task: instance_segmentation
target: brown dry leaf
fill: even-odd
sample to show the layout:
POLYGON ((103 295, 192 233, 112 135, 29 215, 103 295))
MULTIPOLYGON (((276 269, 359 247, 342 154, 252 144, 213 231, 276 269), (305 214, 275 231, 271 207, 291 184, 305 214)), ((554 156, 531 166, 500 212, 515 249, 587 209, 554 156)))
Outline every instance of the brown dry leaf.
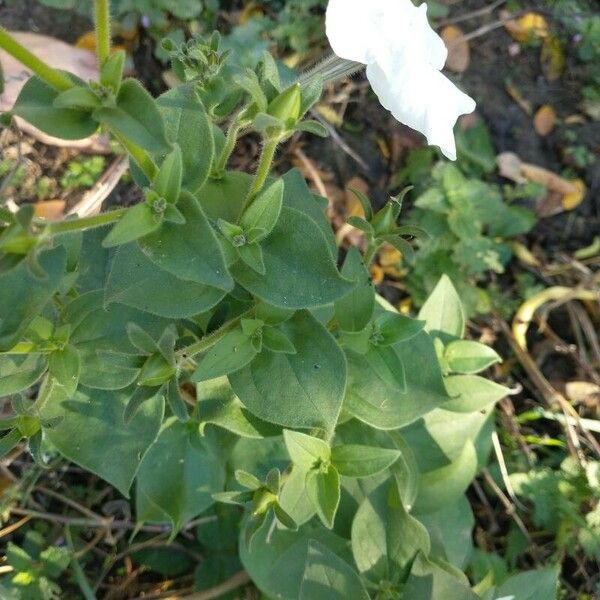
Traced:
POLYGON ((511 19, 511 13, 506 10, 502 10, 499 14, 500 18, 505 20, 504 25, 509 34, 517 41, 521 42, 525 42, 532 38, 547 38, 549 31, 548 24, 545 18, 538 13, 532 12, 528 12, 516 19, 511 19))
POLYGON ((566 382, 565 391, 567 396, 572 403, 577 404, 583 404, 589 407, 597 406, 600 402, 600 386, 591 382, 581 381, 572 381, 567 383, 566 382))
POLYGON ((553 107, 549 105, 543 105, 536 113, 534 119, 534 127, 538 135, 544 137, 550 134, 555 128, 557 121, 557 113, 553 107))
POLYGON ((517 154, 510 152, 504 152, 497 156, 496 160, 500 175, 518 184, 523 184, 527 183, 527 178, 522 174, 521 170, 522 162, 517 154))
MULTIPOLYGON (((85 81, 97 80, 99 76, 96 58, 94 54, 90 51, 72 46, 54 38, 33 33, 25 32, 10 32, 15 38, 19 42, 34 54, 42 57, 44 61, 53 67, 73 73, 85 81)), ((6 83, 4 91, 0 95, 0 112, 11 110, 23 86, 32 73, 19 62, 2 50, 0 50, 0 59, 6 83)), ((82 151, 98 153, 110 153, 110 146, 107 140, 96 135, 84 140, 61 140, 48 135, 42 132, 20 119, 16 119, 18 126, 24 131, 44 143, 57 146, 81 149, 82 151)))
POLYGON ((378 264, 374 264, 369 268, 370 272, 372 281, 374 285, 379 285, 383 282, 385 273, 383 269, 378 264))
POLYGON ((468 40, 465 39, 463 31, 459 28, 452 25, 447 25, 441 32, 441 36, 448 50, 448 57, 445 66, 450 70, 457 73, 463 73, 468 69, 470 62, 470 46, 468 40))
POLYGON ((36 217, 50 221, 57 221, 63 218, 66 206, 66 200, 55 199, 54 200, 42 201, 36 203, 34 207, 34 213, 36 217))
POLYGON ((527 115, 533 115, 533 107, 530 101, 525 98, 517 87, 509 81, 505 83, 505 88, 507 92, 519 106, 527 115))
POLYGON ((369 190, 369 186, 365 180, 358 176, 354 176, 346 183, 345 190, 346 211, 347 217, 356 216, 365 217, 364 211, 362 205, 356 196, 351 190, 354 189, 368 196, 369 190))
POLYGON ((343 118, 333 109, 327 104, 323 103, 318 103, 315 108, 319 115, 325 119, 329 123, 337 127, 343 126, 343 118))
POLYGON ((573 210, 579 206, 584 199, 587 193, 587 187, 584 181, 580 179, 578 179, 572 182, 576 190, 562 197, 562 206, 564 210, 569 211, 573 210))
POLYGON ((542 70, 546 78, 550 81, 555 81, 559 79, 564 72, 566 64, 566 58, 563 43, 557 38, 553 36, 549 36, 544 39, 541 50, 541 58, 540 56, 542 70))

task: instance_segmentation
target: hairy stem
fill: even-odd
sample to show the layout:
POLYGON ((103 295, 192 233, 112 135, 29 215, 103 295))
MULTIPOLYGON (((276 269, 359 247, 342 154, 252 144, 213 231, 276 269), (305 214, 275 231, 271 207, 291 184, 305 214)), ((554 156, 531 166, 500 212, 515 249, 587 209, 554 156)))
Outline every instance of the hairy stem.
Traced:
POLYGON ((110 54, 111 46, 110 10, 109 0, 95 0, 95 18, 96 40, 96 48, 99 65, 102 66, 110 54))
POLYGON ((227 132, 226 137, 225 145, 218 160, 215 170, 215 175, 220 176, 225 170, 225 169, 237 142, 240 131, 242 130, 245 124, 240 120, 238 114, 232 121, 227 132))
POLYGON ((262 151, 256 174, 249 193, 249 200, 253 199, 262 189, 270 172, 272 164, 279 141, 279 139, 276 138, 266 141, 262 151))
POLYGON ((79 231, 101 227, 115 222, 121 219, 128 209, 126 208, 121 208, 113 211, 102 213, 97 215, 53 223, 48 226, 48 229, 51 234, 59 234, 68 232, 79 231))
POLYGON ((6 29, 0 26, 0 47, 10 55, 32 71, 52 87, 59 91, 64 91, 71 88, 75 85, 68 76, 55 69, 43 61, 33 54, 18 42, 15 38, 10 35, 6 29))
POLYGON ((154 162, 148 153, 142 148, 132 142, 125 137, 116 132, 111 130, 111 133, 116 140, 122 145, 130 156, 136 163, 151 182, 157 174, 157 168, 154 162))

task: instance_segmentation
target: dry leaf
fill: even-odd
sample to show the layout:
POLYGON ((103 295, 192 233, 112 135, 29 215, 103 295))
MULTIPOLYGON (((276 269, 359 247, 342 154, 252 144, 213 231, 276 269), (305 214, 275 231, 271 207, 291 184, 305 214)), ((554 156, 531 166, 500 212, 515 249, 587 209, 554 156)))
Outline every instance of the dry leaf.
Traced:
POLYGON ((597 406, 600 402, 600 386, 591 382, 581 381, 573 381, 567 383, 565 387, 566 394, 570 401, 575 404, 583 404, 589 407, 597 406))
MULTIPOLYGON (((87 50, 74 47, 54 38, 27 32, 11 32, 14 38, 34 54, 42 57, 45 62, 56 68, 73 73, 85 81, 97 80, 99 76, 96 58, 94 54, 87 50)), ((32 73, 19 62, 2 50, 0 50, 0 62, 2 66, 6 83, 4 91, 0 96, 0 112, 11 110, 23 86, 32 73)), ((110 146, 107 140, 98 136, 93 136, 84 140, 63 140, 47 135, 20 119, 16 119, 18 126, 27 133, 46 144, 79 149, 83 151, 97 153, 110 152, 110 146)))
POLYGON ((372 281, 374 285, 379 285, 383 282, 385 273, 383 269, 378 264, 374 264, 370 266, 370 272, 372 281))
POLYGON ((334 110, 328 105, 324 103, 318 103, 315 108, 318 113, 322 117, 328 122, 334 126, 339 127, 343 125, 343 118, 334 110))
POLYGON ((534 122, 535 131, 541 136, 547 136, 554 130, 557 120, 557 114, 553 107, 549 105, 544 105, 535 113, 534 122))
POLYGON ((519 89, 509 81, 505 85, 506 91, 527 115, 533 115, 533 108, 531 102, 525 98, 521 93, 519 89))
POLYGON ((50 221, 57 221, 63 218, 66 205, 66 201, 59 199, 37 202, 34 207, 34 213, 36 217, 50 221))
POLYGON ((463 73, 468 69, 470 62, 470 46, 468 40, 465 39, 463 31, 459 28, 452 25, 447 25, 441 32, 441 36, 448 50, 448 57, 446 63, 446 67, 450 70, 457 73, 463 73))
POLYGON ((505 9, 499 12, 501 19, 505 20, 504 25, 509 34, 516 40, 520 42, 525 42, 533 38, 547 38, 549 30, 547 20, 541 15, 534 12, 528 12, 520 17, 515 19, 511 19, 511 13, 505 9))
POLYGON ((556 81, 561 77, 565 69, 566 63, 566 58, 563 44, 557 37, 550 36, 544 39, 541 50, 541 66, 545 76, 550 81, 556 81))
POLYGON ((587 193, 587 189, 586 185, 584 181, 579 179, 572 182, 576 190, 562 197, 562 206, 566 211, 570 211, 575 209, 581 204, 585 197, 587 193))

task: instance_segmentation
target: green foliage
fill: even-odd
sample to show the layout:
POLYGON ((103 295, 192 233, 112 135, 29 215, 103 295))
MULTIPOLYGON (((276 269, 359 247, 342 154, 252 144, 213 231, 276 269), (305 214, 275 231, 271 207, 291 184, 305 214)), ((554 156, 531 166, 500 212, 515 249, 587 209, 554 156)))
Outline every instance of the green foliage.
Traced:
MULTIPOLYGON (((477 598, 462 570, 470 559, 472 516, 464 493, 488 458, 493 406, 507 390, 476 375, 499 359, 487 346, 465 341, 465 318, 459 295, 447 277, 437 282, 418 319, 402 316, 376 295, 366 273, 377 248, 388 242, 408 253, 412 247, 405 238, 425 235, 418 226, 398 226, 401 196, 374 213, 363 196, 366 219, 354 222, 367 233, 367 255, 350 250, 340 273, 337 247, 320 198, 311 193, 298 171, 279 177, 269 171, 277 145, 306 128, 305 116, 320 96, 322 85, 285 82, 271 56, 264 55, 256 71, 228 69, 228 54, 217 37, 167 46, 182 84, 155 101, 136 79, 121 80, 119 59, 106 63, 102 84, 77 82, 60 95, 34 76, 24 88, 14 111, 43 129, 72 138, 105 127, 131 156, 133 177, 144 197, 137 205, 92 217, 48 223, 35 218, 30 207, 0 215, 0 394, 11 397, 12 412, 2 424, 1 451, 8 452, 25 438, 38 463, 48 454, 71 461, 111 484, 127 498, 134 486, 137 521, 171 525, 173 534, 205 510, 222 515, 222 505, 243 506, 242 523, 233 522, 242 564, 263 594, 283 600, 477 598), (253 130, 265 143, 255 176, 226 169, 239 129, 253 130), (225 137, 217 127, 226 117, 232 123, 225 137)), ((450 167, 436 169, 437 196, 452 226, 451 233, 462 240, 514 234, 517 214, 500 203, 487 187, 466 179, 450 167)), ((213 571, 227 577, 239 564, 224 558, 206 539, 213 571)), ((24 556, 18 570, 28 573, 30 564, 24 556)))

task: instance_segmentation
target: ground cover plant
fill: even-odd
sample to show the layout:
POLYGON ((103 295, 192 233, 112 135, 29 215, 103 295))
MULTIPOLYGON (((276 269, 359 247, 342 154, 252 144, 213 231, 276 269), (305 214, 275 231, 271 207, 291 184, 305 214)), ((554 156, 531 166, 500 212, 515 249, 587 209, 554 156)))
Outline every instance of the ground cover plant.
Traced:
MULTIPOLYGON (((435 150, 417 150, 392 185, 394 197, 376 198, 354 186, 347 192, 356 209, 341 230, 359 232, 360 244, 341 244, 340 228, 332 231, 326 199, 310 190, 298 168, 273 170, 280 148, 333 132, 321 100, 327 77, 356 70, 356 65, 328 63, 300 78, 267 53, 258 53, 251 71, 242 50, 216 34, 166 41, 157 50, 177 78, 171 88, 154 99, 138 80, 124 76, 125 54, 110 45, 106 2, 95 3, 100 81, 89 83, 39 62, 0 28, 0 44, 34 71, 4 123, 14 136, 16 115, 51 136, 78 139, 100 130, 111 135, 113 147, 129 158, 132 194, 124 204, 96 215, 48 220, 34 204, 0 205, 0 395, 3 399, 1 451, 22 470, 20 479, 3 485, 0 509, 6 524, 0 535, 9 539, 0 568, 0 596, 10 598, 187 597, 267 598, 541 599, 592 595, 598 583, 591 566, 598 558, 598 473, 592 440, 559 433, 561 424, 580 427, 572 413, 529 407, 515 418, 498 418, 497 402, 506 416, 517 384, 486 336, 467 317, 498 311, 505 298, 508 318, 526 300, 504 356, 514 352, 531 370, 524 336, 536 306, 575 294, 592 303, 596 297, 570 272, 546 272, 550 295, 533 275, 519 280, 519 293, 501 296, 489 273, 509 278, 519 241, 535 224, 534 212, 507 198, 527 199, 525 189, 502 188, 493 178, 495 155, 491 140, 458 139, 458 163, 439 162, 435 150), (372 281, 390 252, 407 272, 412 311, 372 281), (260 156, 250 175, 234 154, 247 139, 256 140, 260 156), (495 516, 485 496, 497 493, 501 503, 495 516), (580 573, 585 593, 569 596, 580 573)), ((93 187, 103 160, 70 160, 58 185, 66 190, 93 187)), ((7 159, 4 176, 15 187, 15 162, 7 159)), ((445 155, 453 155, 452 141, 441 140, 445 155)), ((268 11, 253 16, 262 28, 268 11)))

